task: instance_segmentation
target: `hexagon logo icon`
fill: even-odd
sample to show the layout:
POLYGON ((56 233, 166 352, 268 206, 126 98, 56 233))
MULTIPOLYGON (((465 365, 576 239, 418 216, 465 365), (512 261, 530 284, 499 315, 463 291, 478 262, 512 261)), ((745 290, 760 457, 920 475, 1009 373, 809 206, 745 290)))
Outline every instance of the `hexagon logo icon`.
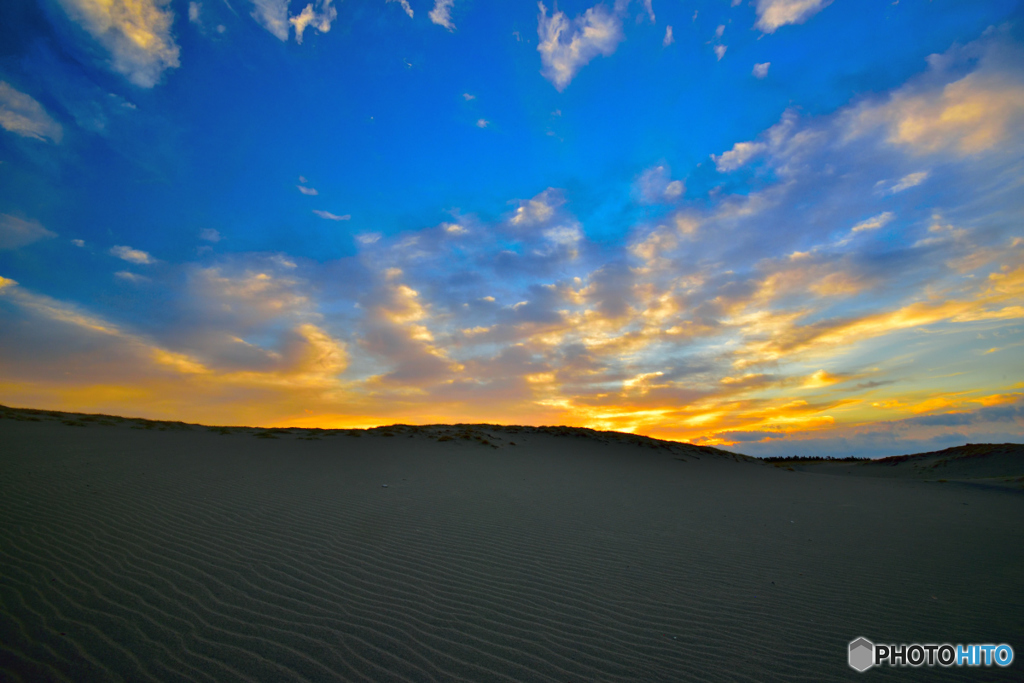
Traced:
POLYGON ((874 660, 874 644, 861 636, 855 640, 849 643, 849 656, 848 660, 849 666, 859 672, 863 672, 873 666, 874 660))

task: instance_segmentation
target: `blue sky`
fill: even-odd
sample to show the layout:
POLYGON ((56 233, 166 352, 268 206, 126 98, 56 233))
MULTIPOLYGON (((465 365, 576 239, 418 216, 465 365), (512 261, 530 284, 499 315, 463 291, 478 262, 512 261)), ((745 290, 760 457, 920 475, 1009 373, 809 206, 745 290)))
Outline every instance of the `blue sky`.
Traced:
POLYGON ((0 403, 223 423, 329 426, 465 421, 581 425, 721 445, 752 454, 889 454, 976 441, 1019 441, 1024 433, 1022 342, 1024 282, 1021 169, 1024 147, 1024 37, 1020 2, 794 0, 505 3, 446 1, 135 0, 15 2, 0 11, 0 403))

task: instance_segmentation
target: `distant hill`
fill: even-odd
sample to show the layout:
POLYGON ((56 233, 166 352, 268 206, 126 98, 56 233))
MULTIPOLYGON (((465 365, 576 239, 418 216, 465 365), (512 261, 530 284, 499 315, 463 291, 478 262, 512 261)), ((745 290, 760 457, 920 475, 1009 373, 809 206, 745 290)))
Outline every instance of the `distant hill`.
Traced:
POLYGON ((794 457, 760 459, 712 447, 658 439, 629 433, 563 426, 534 426, 479 424, 392 425, 363 429, 267 428, 241 426, 213 426, 137 418, 8 407, 0 405, 0 419, 37 422, 50 421, 70 427, 129 425, 134 429, 160 431, 201 429, 224 435, 249 435, 265 439, 292 438, 314 440, 329 436, 370 437, 418 437, 459 446, 480 446, 494 448, 514 446, 517 435, 554 437, 654 450, 682 459, 706 457, 769 465, 788 470, 827 474, 906 478, 942 482, 958 481, 1024 490, 1024 444, 968 444, 935 452, 887 457, 882 459, 794 457))
POLYGON ((0 419, 37 422, 50 421, 73 427, 129 425, 133 428, 158 431, 204 429, 224 435, 239 434, 250 434, 259 438, 274 439, 290 436, 305 439, 317 439, 328 436, 373 437, 416 436, 442 442, 466 445, 470 444, 496 448, 514 443, 516 435, 540 435, 581 440, 588 439, 599 443, 632 446, 661 451, 674 455, 700 458, 701 455, 737 461, 759 461, 752 457, 716 448, 660 439, 629 433, 564 426, 532 426, 485 424, 446 424, 416 425, 396 424, 364 429, 270 428, 240 426, 214 426, 138 418, 9 407, 0 405, 0 419))
POLYGON ((957 482, 1024 490, 1024 444, 1005 443, 1001 444, 968 444, 933 452, 895 456, 874 460, 792 460, 784 463, 798 471, 865 476, 907 478, 941 482, 957 482))

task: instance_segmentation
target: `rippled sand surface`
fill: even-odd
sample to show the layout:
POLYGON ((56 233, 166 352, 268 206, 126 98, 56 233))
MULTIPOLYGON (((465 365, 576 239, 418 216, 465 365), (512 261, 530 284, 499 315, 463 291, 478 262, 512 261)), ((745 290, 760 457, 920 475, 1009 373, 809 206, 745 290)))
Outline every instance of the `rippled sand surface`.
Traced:
POLYGON ((0 421, 0 678, 8 680, 311 681, 781 681, 862 680, 846 663, 846 643, 860 635, 876 642, 1010 642, 1018 656, 1011 669, 882 669, 863 674, 886 680, 1021 680, 1024 663, 1024 495, 1014 490, 896 476, 870 477, 776 467, 711 450, 581 430, 467 426, 340 431, 231 429, 5 410, 0 421))

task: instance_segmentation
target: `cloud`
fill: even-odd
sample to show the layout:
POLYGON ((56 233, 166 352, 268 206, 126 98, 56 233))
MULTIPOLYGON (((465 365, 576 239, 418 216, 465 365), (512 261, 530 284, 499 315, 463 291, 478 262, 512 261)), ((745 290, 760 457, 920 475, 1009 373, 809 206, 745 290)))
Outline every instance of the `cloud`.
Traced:
POLYGON ((671 180, 671 171, 666 165, 658 165, 644 171, 634 183, 634 190, 639 196, 640 203, 651 204, 677 200, 685 190, 685 184, 679 180, 671 180))
POLYGON ((435 0, 434 6, 428 16, 433 23, 444 27, 450 31, 454 31, 455 27, 451 20, 451 11, 454 4, 454 0, 435 0))
POLYGON ((58 0, 71 19, 80 25, 110 53, 110 69, 121 74, 138 87, 151 88, 157 84, 165 71, 179 66, 179 49, 171 32, 174 16, 169 0, 107 0, 103 2, 88 0, 58 0))
POLYGON ((110 254, 128 262, 139 264, 151 264, 156 262, 151 255, 144 251, 131 248, 127 246, 115 246, 110 249, 110 254))
POLYGON ((567 225, 558 225, 543 232, 544 237, 551 242, 561 245, 574 245, 582 239, 582 233, 577 225, 573 224, 567 225))
POLYGON ((304 195, 311 196, 315 196, 319 194, 318 191, 314 188, 301 185, 296 185, 297 189, 304 195))
POLYGON ((817 371, 805 379, 802 385, 803 388, 817 388, 829 386, 835 384, 844 380, 844 378, 832 374, 822 369, 817 371))
MULTIPOLYGON (((885 191, 886 194, 895 194, 919 185, 926 181, 930 175, 929 171, 921 171, 908 174, 901 178, 885 191)), ((886 181, 879 181, 875 186, 882 186, 886 184, 886 181)))
POLYGON ((465 101, 470 101, 476 99, 476 96, 469 93, 463 93, 462 97, 463 97, 465 101))
POLYGON ((304 31, 309 25, 321 33, 330 32, 331 24, 337 17, 337 11, 332 5, 332 0, 317 0, 315 11, 312 3, 307 4, 299 15, 291 16, 289 20, 295 30, 296 43, 302 44, 304 31))
POLYGON ((351 219, 351 215, 348 214, 344 215, 336 215, 327 211, 318 210, 314 209, 313 213, 320 217, 328 220, 337 221, 346 221, 351 219))
POLYGON ((770 62, 765 62, 763 63, 755 63, 752 70, 752 73, 755 78, 761 79, 765 78, 768 74, 770 62))
POLYGON ((288 41, 289 33, 288 0, 252 0, 253 6, 252 17, 269 32, 283 42, 288 41))
POLYGON ((542 73, 560 92, 565 89, 580 69, 598 55, 611 56, 623 38, 621 20, 617 13, 610 12, 602 5, 596 5, 570 21, 564 13, 556 9, 549 18, 544 3, 539 3, 538 34, 539 43, 537 48, 541 55, 542 73))
POLYGON ((651 23, 655 23, 656 19, 652 4, 652 0, 643 0, 643 6, 646 12, 651 23))
POLYGON ((408 0, 387 0, 388 3, 392 2, 396 2, 400 3, 401 7, 410 18, 413 18, 414 14, 413 10, 409 4, 408 0))
POLYGON ((887 211, 859 222, 851 228, 851 233, 856 233, 864 231, 879 229, 893 220, 895 216, 892 212, 887 211))
POLYGON ((0 214, 0 250, 11 250, 26 246, 42 239, 56 238, 56 234, 46 229, 36 220, 26 220, 7 214, 0 214))
POLYGON ((485 119, 481 118, 477 120, 476 125, 479 128, 486 128, 489 126, 489 122, 485 119))
POLYGON ((725 431, 717 434, 716 436, 730 442, 752 442, 783 438, 787 437, 785 433, 765 431, 725 431))
POLYGON ((207 228, 200 231, 199 235, 199 239, 213 243, 217 243, 223 239, 218 230, 207 228))
POLYGON ((278 257, 272 257, 253 263, 246 263, 239 267, 229 263, 208 267, 190 267, 187 272, 189 299, 193 308, 190 312, 194 319, 227 324, 236 330, 236 334, 244 336, 269 324, 283 316, 291 320, 313 318, 309 314, 310 300, 308 295, 300 291, 300 282, 290 273, 296 264, 284 262, 278 257), (283 275, 279 268, 285 268, 283 275))
POLYGON ((666 29, 662 43, 664 48, 674 43, 675 41, 673 34, 673 27, 669 24, 666 29))
POLYGON ((6 82, 0 81, 0 126, 9 131, 22 136, 44 141, 48 140, 58 144, 62 140, 63 129, 45 110, 40 103, 30 96, 15 89, 6 82))
POLYGON ((972 411, 933 414, 903 420, 897 424, 915 426, 962 426, 996 422, 1007 422, 1024 421, 1024 406, 1019 404, 1013 405, 987 407, 972 411))
POLYGON ((1007 67, 1003 61, 1020 55, 1004 56, 998 46, 983 50, 979 66, 965 76, 937 87, 930 82, 943 77, 947 72, 956 73, 957 53, 944 58, 933 55, 929 72, 920 84, 910 84, 895 91, 884 101, 869 101, 852 111, 848 117, 849 135, 855 139, 881 128, 890 144, 906 149, 918 155, 944 153, 962 157, 998 149, 1007 140, 1018 139, 1024 127, 1024 79, 1019 72, 1007 67))
POLYGON ((118 271, 114 275, 119 279, 134 283, 150 282, 149 278, 127 271, 118 271))
POLYGON ((765 33, 772 33, 780 27, 789 24, 801 24, 830 4, 833 0, 757 0, 755 7, 758 18, 754 26, 765 33))
POLYGON ((200 15, 202 7, 202 3, 193 1, 188 3, 188 19, 190 23, 201 24, 200 15))
POLYGON ((724 45, 717 45, 713 47, 716 55, 717 60, 720 61, 724 56, 728 48, 724 45))
MULTIPOLYGON (((4 374, 7 400, 24 399, 56 406, 198 421, 217 424, 259 423, 303 415, 303 407, 328 401, 344 412, 345 386, 339 377, 349 365, 346 344, 308 317, 308 308, 283 310, 260 305, 260 292, 249 288, 247 302, 270 314, 259 328, 249 326, 248 331, 273 340, 267 349, 241 339, 243 319, 221 313, 227 300, 215 296, 213 303, 221 309, 216 316, 200 319, 207 327, 197 328, 188 321, 176 327, 177 340, 159 340, 74 305, 28 291, 11 280, 0 279, 0 296, 20 310, 18 328, 0 336, 0 372, 4 374), (39 340, 30 351, 26 345, 33 339, 39 340)), ((269 285, 262 291, 272 297, 280 291, 269 285)))
POLYGON ((82 248, 85 246, 85 242, 83 240, 79 239, 72 239, 71 242, 74 245, 80 248, 82 248))
POLYGON ((529 200, 519 202, 519 205, 509 221, 512 226, 529 226, 546 223, 555 216, 556 209, 566 203, 560 192, 552 187, 548 189, 529 200))
POLYGON ((767 149, 767 145, 762 143, 746 142, 739 142, 734 144, 732 149, 719 155, 711 155, 716 167, 719 172, 727 172, 738 169, 744 165, 750 160, 767 149))

